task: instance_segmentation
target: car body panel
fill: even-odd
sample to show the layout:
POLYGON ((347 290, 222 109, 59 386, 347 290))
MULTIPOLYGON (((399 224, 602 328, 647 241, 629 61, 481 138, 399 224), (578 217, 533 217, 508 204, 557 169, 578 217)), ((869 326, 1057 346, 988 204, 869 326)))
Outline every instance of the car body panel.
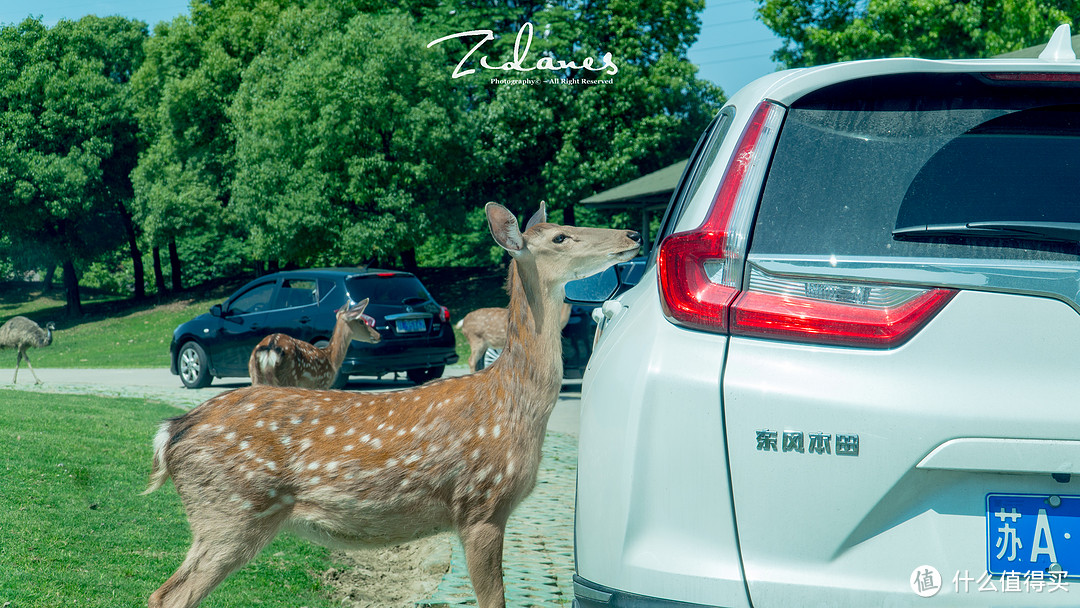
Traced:
MULTIPOLYGON (((689 329, 664 317, 655 254, 640 284, 603 305, 596 346, 583 383, 575 540, 580 606, 671 605, 745 606, 1070 605, 1070 594, 1039 591, 1003 597, 1001 576, 989 580, 998 593, 978 589, 997 527, 987 513, 988 494, 1029 495, 1059 497, 1079 495, 1080 419, 1069 406, 1080 388, 1080 258, 1069 245, 1044 249, 1060 259, 1011 259, 993 247, 1042 250, 1040 245, 1009 243, 973 249, 969 257, 890 257, 748 250, 736 293, 747 293, 753 271, 787 281, 834 281, 862 287, 942 288, 956 291, 903 341, 881 348, 826 345, 815 342, 689 329), (914 589, 920 569, 928 564, 941 572, 932 598, 921 597, 914 589)), ((844 63, 768 74, 734 94, 721 112, 730 121, 704 144, 713 156, 695 152, 669 206, 660 237, 697 229, 709 215, 737 144, 759 102, 778 103, 787 114, 806 96, 831 85, 870 76, 944 74, 1035 72, 1080 73, 1080 62, 1019 59, 940 61, 901 58, 844 63)), ((769 176, 752 201, 756 229, 769 176)), ((770 142, 770 172, 783 139, 770 142)), ((1039 548, 1039 537, 1024 540, 1024 550, 1039 548)), ((1015 84, 1050 89, 1059 84, 1015 84)))

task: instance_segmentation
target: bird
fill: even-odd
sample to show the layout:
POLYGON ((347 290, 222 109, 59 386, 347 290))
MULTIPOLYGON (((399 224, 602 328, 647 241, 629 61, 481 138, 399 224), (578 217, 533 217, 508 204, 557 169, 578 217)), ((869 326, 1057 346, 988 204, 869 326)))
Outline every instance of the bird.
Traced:
POLYGON ((21 316, 15 316, 0 326, 0 350, 7 348, 17 348, 17 361, 13 383, 17 383, 18 372, 21 361, 25 358, 29 368, 35 379, 37 385, 42 383, 34 371, 26 351, 32 347, 46 347, 52 343, 52 333, 55 328, 54 322, 48 322, 44 329, 32 320, 21 316))

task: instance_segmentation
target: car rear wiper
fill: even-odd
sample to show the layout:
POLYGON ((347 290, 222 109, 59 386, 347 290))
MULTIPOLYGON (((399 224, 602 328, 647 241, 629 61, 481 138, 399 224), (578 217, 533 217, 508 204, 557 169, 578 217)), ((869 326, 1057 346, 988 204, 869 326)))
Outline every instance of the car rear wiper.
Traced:
POLYGON ((1015 221, 981 221, 962 224, 935 224, 897 228, 892 233, 895 238, 904 240, 913 239, 927 239, 949 237, 978 238, 1010 238, 1045 241, 1080 242, 1080 223, 1071 222, 1015 221))

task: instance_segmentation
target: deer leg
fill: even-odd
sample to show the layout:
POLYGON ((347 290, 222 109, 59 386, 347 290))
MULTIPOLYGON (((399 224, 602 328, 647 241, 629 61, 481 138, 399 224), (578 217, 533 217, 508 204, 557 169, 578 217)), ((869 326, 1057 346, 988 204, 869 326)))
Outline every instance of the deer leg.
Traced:
POLYGON ((149 608, 194 608, 230 574, 250 562, 276 535, 284 518, 266 518, 275 520, 271 522, 264 520, 234 522, 226 533, 215 532, 200 534, 193 523, 194 539, 183 563, 169 579, 149 597, 149 608))
POLYGON ((461 531, 461 538, 465 550, 467 566, 474 591, 477 597, 477 608, 505 608, 505 603, 502 566, 502 557, 505 522, 481 522, 469 526, 461 531))
POLYGON ((477 369, 477 365, 482 358, 486 350, 487 345, 484 340, 477 338, 469 338, 469 344, 470 348, 469 367, 471 373, 475 373, 477 369))

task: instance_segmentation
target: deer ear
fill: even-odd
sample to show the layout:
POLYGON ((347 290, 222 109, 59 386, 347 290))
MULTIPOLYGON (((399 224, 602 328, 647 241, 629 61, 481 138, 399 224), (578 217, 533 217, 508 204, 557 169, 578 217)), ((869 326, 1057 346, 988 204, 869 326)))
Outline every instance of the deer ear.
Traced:
POLYGON ((485 208, 491 234, 498 244, 512 255, 516 255, 524 249, 525 245, 517 220, 513 213, 497 203, 488 202, 485 208))
POLYGON ((539 210, 533 214, 526 224, 526 230, 533 227, 534 225, 546 222, 546 205, 544 201, 541 201, 539 210))
POLYGON ((370 299, 371 298, 365 298, 365 299, 351 307, 349 309, 350 316, 353 318, 359 318, 368 304, 370 299))

